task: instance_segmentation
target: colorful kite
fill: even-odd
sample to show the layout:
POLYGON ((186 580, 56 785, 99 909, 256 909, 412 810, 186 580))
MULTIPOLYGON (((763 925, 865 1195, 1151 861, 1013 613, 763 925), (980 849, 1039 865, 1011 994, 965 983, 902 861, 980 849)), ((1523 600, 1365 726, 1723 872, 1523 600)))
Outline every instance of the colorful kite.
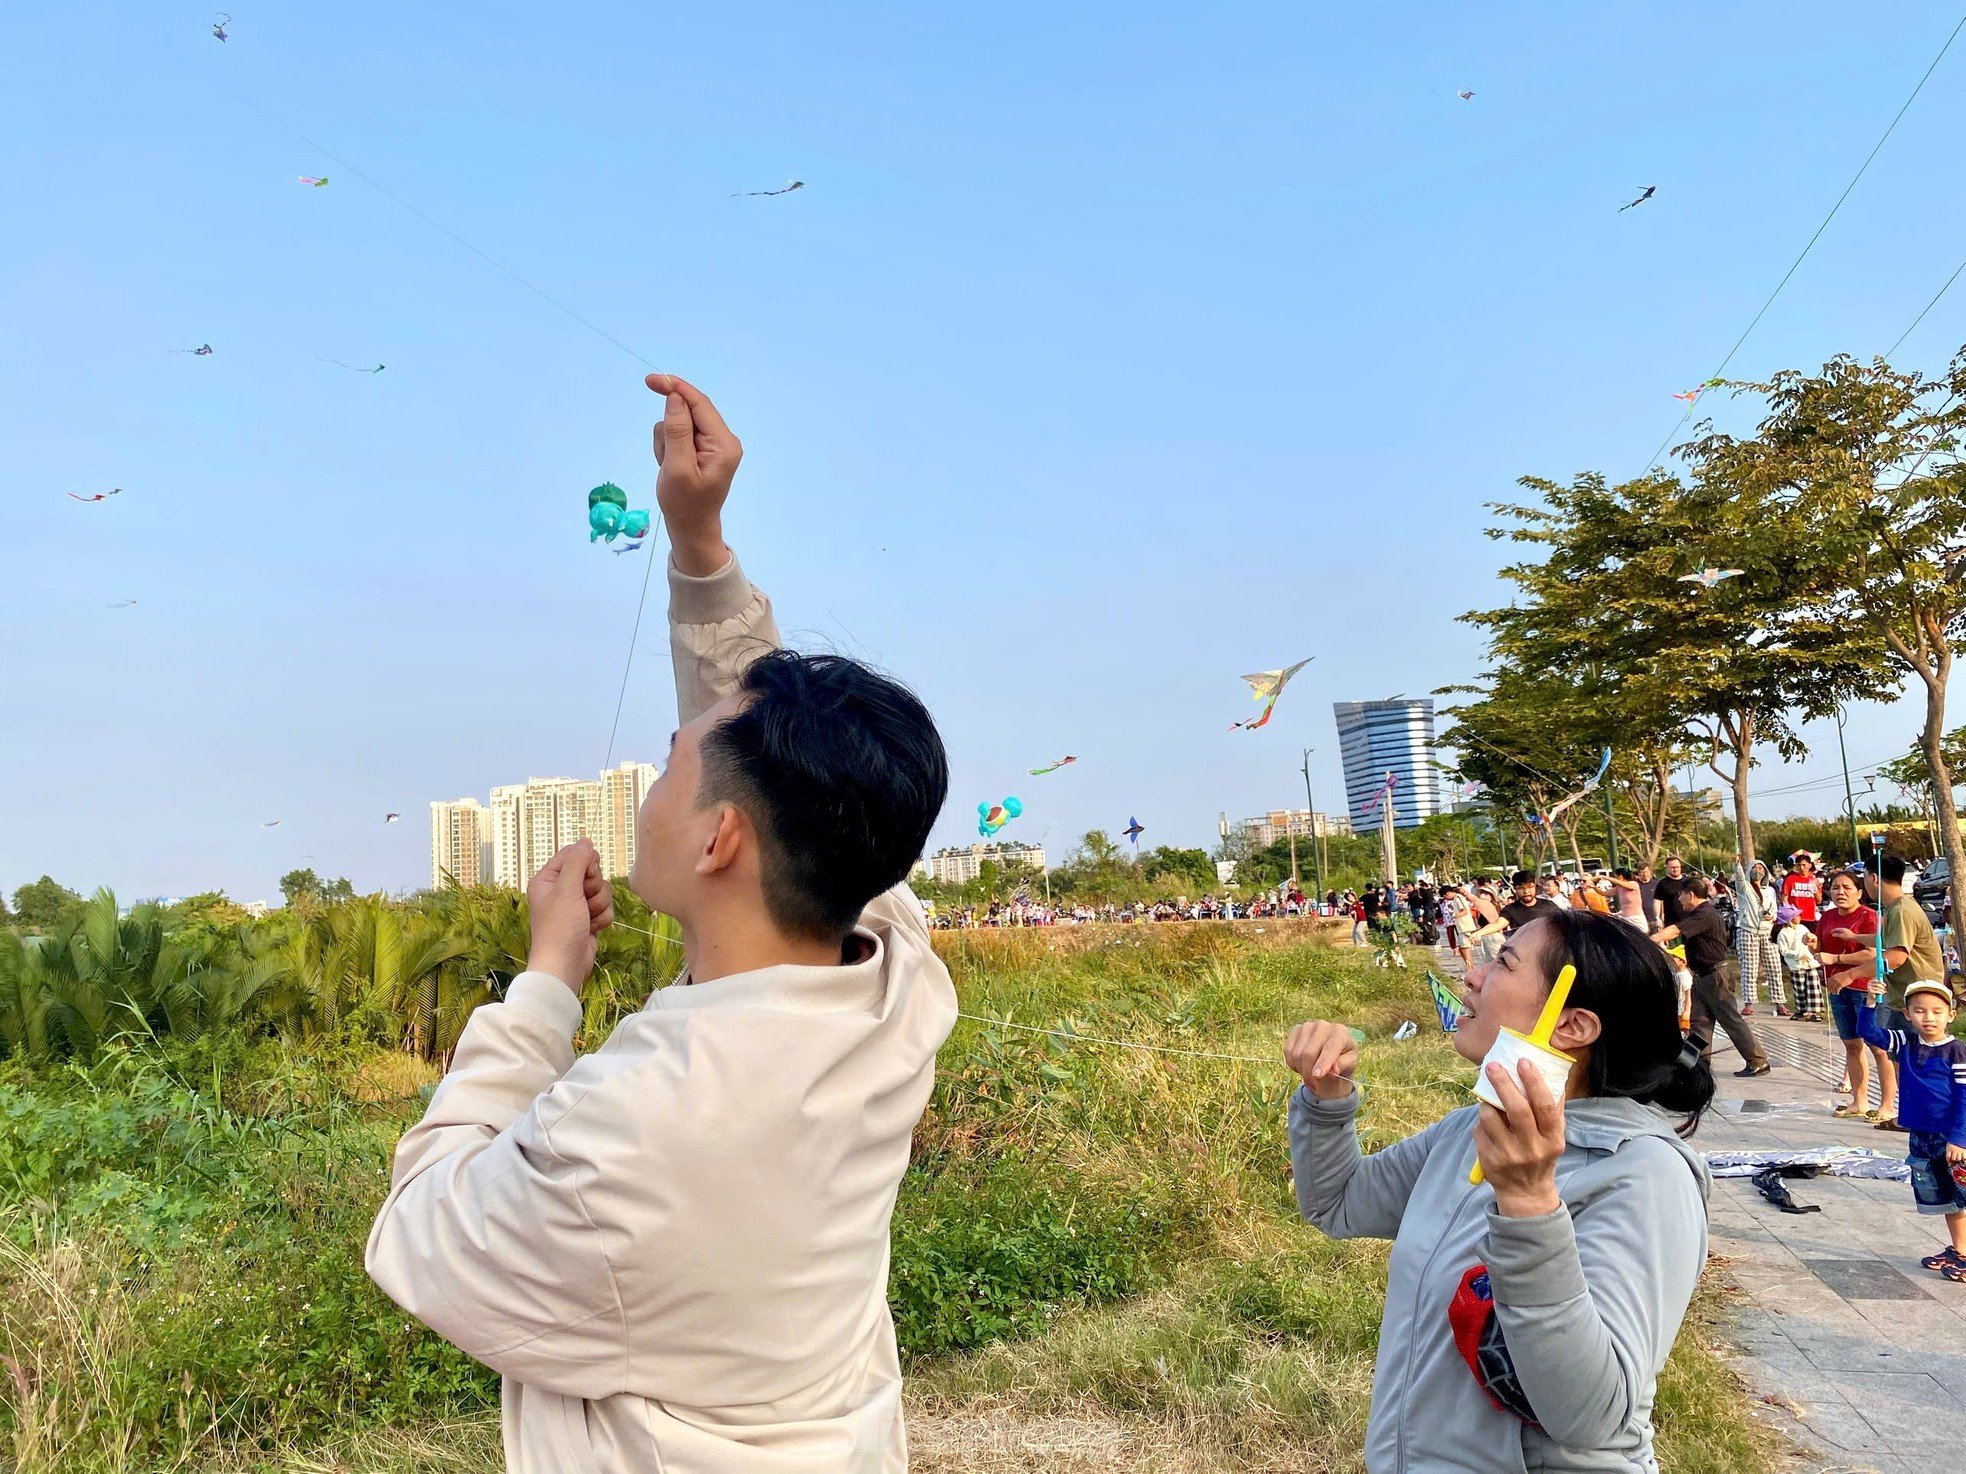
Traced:
POLYGON ((1006 797, 1000 804, 981 803, 977 806, 979 834, 987 838, 995 835, 1011 820, 1020 816, 1023 810, 1022 802, 1014 797, 1006 797))
POLYGON ((1657 186, 1653 185, 1645 187, 1642 193, 1636 198, 1624 206, 1620 207, 1620 213, 1648 201, 1655 194, 1657 186))
POLYGON ((1691 403, 1696 401, 1701 391, 1697 388, 1693 390, 1674 392, 1672 396, 1675 400, 1691 403))
POLYGON ((1607 771, 1612 757, 1612 748, 1606 747, 1602 751, 1598 768, 1580 789, 1562 800, 1545 813, 1531 817, 1530 823, 1547 829, 1559 817, 1571 807, 1596 791, 1607 771))
POLYGON ((648 532, 650 520, 647 510, 629 510, 627 493, 610 481, 595 488, 588 493, 590 541, 603 540, 612 543, 616 535, 638 540, 648 532))
POLYGON ((1131 840, 1137 854, 1139 837, 1144 831, 1144 827, 1139 824, 1138 819, 1130 816, 1128 827, 1121 832, 1131 840))
POLYGON ((114 488, 108 493, 97 493, 86 496, 71 492, 67 493, 70 498, 85 503, 100 503, 109 497, 121 494, 121 488, 114 488))
POLYGON ((386 364, 378 363, 372 368, 346 363, 339 360, 317 355, 317 360, 355 372, 373 375, 384 371, 386 364))
POLYGON ((327 186, 330 182, 327 177, 298 176, 298 183, 318 188, 327 186))
POLYGON ((1266 725, 1270 719, 1278 699, 1290 679, 1315 657, 1310 657, 1284 669, 1245 674, 1241 678, 1251 686, 1256 701, 1265 703, 1263 711, 1258 718, 1232 724, 1230 730, 1255 730, 1266 725))
POLYGON ((230 13, 218 13, 212 32, 215 38, 225 43, 229 38, 226 27, 231 21, 230 13))
POLYGON ((1457 1032, 1459 1019, 1465 1011, 1460 999, 1441 980, 1429 971, 1426 978, 1442 1031, 1447 1034, 1457 1032))
POLYGON ((1720 569, 1712 568, 1703 562, 1693 574, 1680 576, 1676 581, 1688 582, 1697 584, 1704 590, 1711 590, 1718 582, 1739 575, 1744 571, 1736 568, 1720 569))
POLYGON ((730 197, 772 197, 784 195, 804 188, 804 182, 796 179, 791 181, 783 188, 772 190, 736 192, 730 197))
POLYGON ((1049 765, 1028 770, 1030 776, 1043 776, 1054 772, 1065 766, 1075 764, 1078 760, 1075 755, 1067 755, 1049 765))
POLYGON ((214 350, 208 342, 194 349, 188 350, 168 350, 175 354, 187 354, 193 356, 212 356, 214 350))

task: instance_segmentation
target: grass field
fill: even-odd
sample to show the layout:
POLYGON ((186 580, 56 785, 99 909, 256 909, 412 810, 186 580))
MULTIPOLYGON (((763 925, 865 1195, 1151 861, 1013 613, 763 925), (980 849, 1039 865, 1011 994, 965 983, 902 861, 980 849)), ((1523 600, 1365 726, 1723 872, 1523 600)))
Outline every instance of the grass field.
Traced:
MULTIPOLYGON (((1295 1218, 1281 1124, 1291 1080, 1279 1065, 1168 1056, 963 1022, 948 1043, 896 1216, 892 1301, 909 1368, 914 1467, 930 1471, 1127 1470, 1132 1473, 1358 1469, 1384 1278, 1384 1246, 1330 1243, 1295 1218)), ((329 1051, 300 1060, 272 1045, 208 1044, 197 1050, 116 1052, 50 1072, 0 1071, 0 1468, 18 1471, 343 1471, 382 1474, 497 1468, 496 1381, 397 1313, 362 1277, 360 1249, 384 1187, 388 1151, 430 1077, 408 1056, 329 1051)), ((1291 925, 950 934, 942 942, 966 1011, 1092 1036, 1277 1060, 1283 1029, 1305 1016, 1337 1016, 1365 1030, 1366 1130, 1383 1144, 1461 1104, 1470 1075, 1434 1028, 1420 975, 1381 971, 1291 925), (1426 1025, 1415 1041, 1391 1043, 1391 1029, 1409 1017, 1426 1025)), ((1660 1391, 1661 1463, 1679 1474, 1772 1469, 1774 1451, 1744 1411, 1745 1394, 1712 1349, 1711 1294, 1703 1295, 1660 1391)))

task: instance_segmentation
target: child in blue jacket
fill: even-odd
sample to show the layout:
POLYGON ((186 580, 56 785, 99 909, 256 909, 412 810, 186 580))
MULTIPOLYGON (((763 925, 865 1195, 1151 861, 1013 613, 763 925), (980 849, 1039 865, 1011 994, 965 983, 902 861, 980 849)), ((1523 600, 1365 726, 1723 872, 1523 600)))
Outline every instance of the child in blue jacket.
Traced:
POLYGON ((1955 1007, 1949 986, 1939 981, 1917 980, 1905 987, 1905 1029, 1886 1030, 1879 1025, 1877 1009, 1865 1009, 1861 1015, 1860 1036, 1871 1046, 1885 1051, 1897 1063, 1900 1095, 1899 1121, 1909 1133, 1909 1160, 1918 1212, 1945 1215, 1951 1241, 1945 1249, 1921 1259, 1922 1266, 1955 1283, 1966 1283, 1966 1139, 1966 1042, 1950 1036, 1955 1007))

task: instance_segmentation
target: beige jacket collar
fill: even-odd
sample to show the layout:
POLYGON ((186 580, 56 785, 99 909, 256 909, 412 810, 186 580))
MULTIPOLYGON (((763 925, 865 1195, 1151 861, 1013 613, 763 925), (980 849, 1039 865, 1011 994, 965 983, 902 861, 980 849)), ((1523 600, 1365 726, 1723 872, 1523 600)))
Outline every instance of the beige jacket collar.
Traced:
POLYGON ((860 961, 829 966, 783 964, 730 975, 705 983, 692 984, 686 975, 652 995, 645 1009, 671 1011, 731 1007, 762 1006, 781 1012, 820 1014, 861 1011, 877 1006, 885 991, 886 953, 880 938, 864 927, 856 927, 852 935, 864 953, 860 961))

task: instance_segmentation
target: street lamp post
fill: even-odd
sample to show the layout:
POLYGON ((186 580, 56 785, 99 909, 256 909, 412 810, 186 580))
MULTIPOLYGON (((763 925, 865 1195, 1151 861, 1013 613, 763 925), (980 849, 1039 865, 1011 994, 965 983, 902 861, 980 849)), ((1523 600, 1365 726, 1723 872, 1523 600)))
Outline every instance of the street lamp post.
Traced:
POLYGON ((1844 735, 1844 728, 1846 720, 1845 709, 1840 703, 1837 708, 1836 717, 1841 765, 1846 796, 1846 817, 1849 828, 1851 855, 1855 858, 1862 858, 1862 852, 1859 845, 1855 820, 1854 798, 1852 792, 1844 735))
POLYGON ((1316 892, 1320 901, 1324 893, 1323 836, 1317 823, 1315 806, 1308 766, 1308 758, 1315 749, 1303 748, 1302 769, 1306 787, 1307 807, 1313 843, 1313 856, 1317 874, 1316 892))

